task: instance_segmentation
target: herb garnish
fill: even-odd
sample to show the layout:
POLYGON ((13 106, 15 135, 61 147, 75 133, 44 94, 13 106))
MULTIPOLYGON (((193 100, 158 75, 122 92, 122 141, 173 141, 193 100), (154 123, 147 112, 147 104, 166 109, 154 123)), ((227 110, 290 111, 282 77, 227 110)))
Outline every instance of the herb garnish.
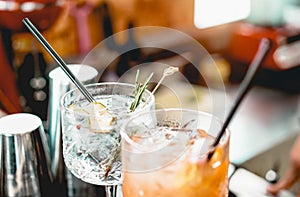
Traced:
POLYGON ((136 109, 139 104, 142 97, 142 95, 146 89, 147 87, 149 82, 153 75, 153 73, 152 72, 143 84, 139 83, 139 70, 137 70, 135 82, 134 99, 130 106, 130 112, 132 112, 136 109))

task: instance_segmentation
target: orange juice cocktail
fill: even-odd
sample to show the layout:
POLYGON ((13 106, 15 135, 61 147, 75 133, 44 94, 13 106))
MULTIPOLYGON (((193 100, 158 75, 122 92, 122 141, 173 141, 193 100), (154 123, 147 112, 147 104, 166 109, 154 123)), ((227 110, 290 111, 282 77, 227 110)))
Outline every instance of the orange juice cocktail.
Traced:
POLYGON ((228 196, 228 178, 229 156, 229 140, 230 134, 228 130, 224 134, 212 157, 209 160, 207 156, 215 137, 222 127, 222 123, 213 115, 193 110, 177 109, 163 109, 139 114, 133 117, 126 123, 121 132, 122 140, 122 145, 123 193, 123 197, 224 197, 228 196))

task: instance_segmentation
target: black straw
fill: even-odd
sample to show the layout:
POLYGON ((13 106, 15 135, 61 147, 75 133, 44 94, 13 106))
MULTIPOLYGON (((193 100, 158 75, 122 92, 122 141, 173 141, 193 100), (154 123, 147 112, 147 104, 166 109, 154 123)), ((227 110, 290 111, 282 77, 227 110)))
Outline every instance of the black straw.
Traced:
MULTIPOLYGON (((247 71, 244 79, 240 85, 237 98, 234 103, 220 131, 215 139, 214 143, 212 144, 213 148, 217 146, 222 137, 226 130, 235 113, 243 99, 248 92, 251 87, 254 77, 256 74, 260 65, 262 62, 268 51, 271 47, 271 42, 268 38, 263 38, 260 42, 259 47, 255 56, 249 67, 248 71, 247 71)), ((208 158, 209 160, 212 156, 214 152, 214 150, 208 154, 208 158)))
POLYGON ((62 69, 67 75, 70 79, 77 87, 89 102, 95 102, 95 100, 92 96, 83 85, 74 75, 71 71, 67 66, 66 64, 62 59, 55 51, 46 40, 42 35, 30 21, 28 18, 24 18, 22 21, 25 25, 35 37, 42 45, 46 50, 59 65, 62 69))

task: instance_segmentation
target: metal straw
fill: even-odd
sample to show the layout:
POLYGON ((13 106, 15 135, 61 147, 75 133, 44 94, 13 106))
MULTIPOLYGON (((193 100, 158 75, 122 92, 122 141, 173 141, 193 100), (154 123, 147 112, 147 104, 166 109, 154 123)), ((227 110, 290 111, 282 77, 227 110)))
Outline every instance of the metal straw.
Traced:
POLYGON ((84 86, 76 77, 67 66, 65 62, 62 59, 55 51, 46 40, 42 35, 30 21, 28 18, 24 18, 22 21, 25 25, 35 37, 42 45, 46 50, 59 65, 62 69, 67 75, 70 79, 77 87, 80 91, 85 97, 89 102, 97 102, 84 86))
POLYGON ((214 143, 212 145, 213 149, 212 150, 208 155, 208 160, 211 158, 214 153, 215 148, 218 144, 226 130, 226 129, 233 117, 238 107, 247 93, 251 87, 254 77, 257 72, 259 67, 267 53, 270 48, 271 44, 270 40, 266 38, 263 38, 260 42, 258 50, 253 60, 250 65, 245 77, 241 84, 239 89, 237 98, 234 103, 234 104, 229 113, 218 135, 215 139, 214 143))
MULTIPOLYGON (((67 66, 65 62, 62 59, 55 51, 41 34, 36 28, 30 21, 28 18, 24 18, 22 21, 31 32, 42 45, 54 59, 59 65, 66 74, 74 84, 80 91, 90 103, 96 102, 96 101, 93 97, 79 80, 72 72, 67 66)), ((96 157, 91 154, 89 154, 95 161, 99 163, 99 161, 96 157)), ((101 104, 102 103, 98 102, 96 103, 100 103, 101 104)))

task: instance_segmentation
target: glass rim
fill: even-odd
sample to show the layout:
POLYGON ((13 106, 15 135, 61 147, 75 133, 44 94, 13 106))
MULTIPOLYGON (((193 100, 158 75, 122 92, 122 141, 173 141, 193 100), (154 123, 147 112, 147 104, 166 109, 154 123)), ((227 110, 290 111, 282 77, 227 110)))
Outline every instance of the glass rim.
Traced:
MULTIPOLYGON (((89 116, 91 115, 87 114, 73 110, 68 108, 70 106, 66 106, 64 103, 66 97, 74 92, 78 91, 78 95, 82 95, 83 96, 81 92, 80 93, 77 87, 73 88, 67 92, 63 94, 60 100, 60 107, 65 110, 65 111, 70 112, 84 116, 89 116)), ((96 82, 98 83, 93 83, 84 85, 84 87, 89 88, 89 87, 98 86, 103 86, 108 85, 122 87, 132 87, 134 91, 135 86, 134 84, 121 82, 96 82)), ((148 99, 150 96, 150 98, 146 106, 151 106, 154 104, 155 100, 155 98, 153 94, 147 89, 145 91, 147 93, 149 97, 145 98, 148 99)), ((129 112, 130 114, 134 114, 139 112, 139 109, 136 110, 132 112, 129 112)), ((105 115, 104 116, 105 118, 105 115)))
MULTIPOLYGON (((207 112, 198 110, 183 108, 166 108, 162 109, 158 109, 147 111, 137 113, 130 117, 123 125, 120 130, 121 139, 123 140, 123 139, 132 146, 139 149, 140 145, 130 138, 126 131, 128 124, 136 118, 144 115, 149 114, 160 112, 173 111, 177 111, 192 112, 192 113, 204 115, 212 118, 222 125, 224 123, 217 116, 207 112)), ((229 139, 230 137, 230 130, 227 126, 226 131, 222 137, 223 140, 225 138, 223 137, 227 137, 225 139, 226 143, 229 139)), ((222 140, 221 140, 219 144, 220 144, 222 140)), ((212 136, 215 137, 217 136, 212 136)))

